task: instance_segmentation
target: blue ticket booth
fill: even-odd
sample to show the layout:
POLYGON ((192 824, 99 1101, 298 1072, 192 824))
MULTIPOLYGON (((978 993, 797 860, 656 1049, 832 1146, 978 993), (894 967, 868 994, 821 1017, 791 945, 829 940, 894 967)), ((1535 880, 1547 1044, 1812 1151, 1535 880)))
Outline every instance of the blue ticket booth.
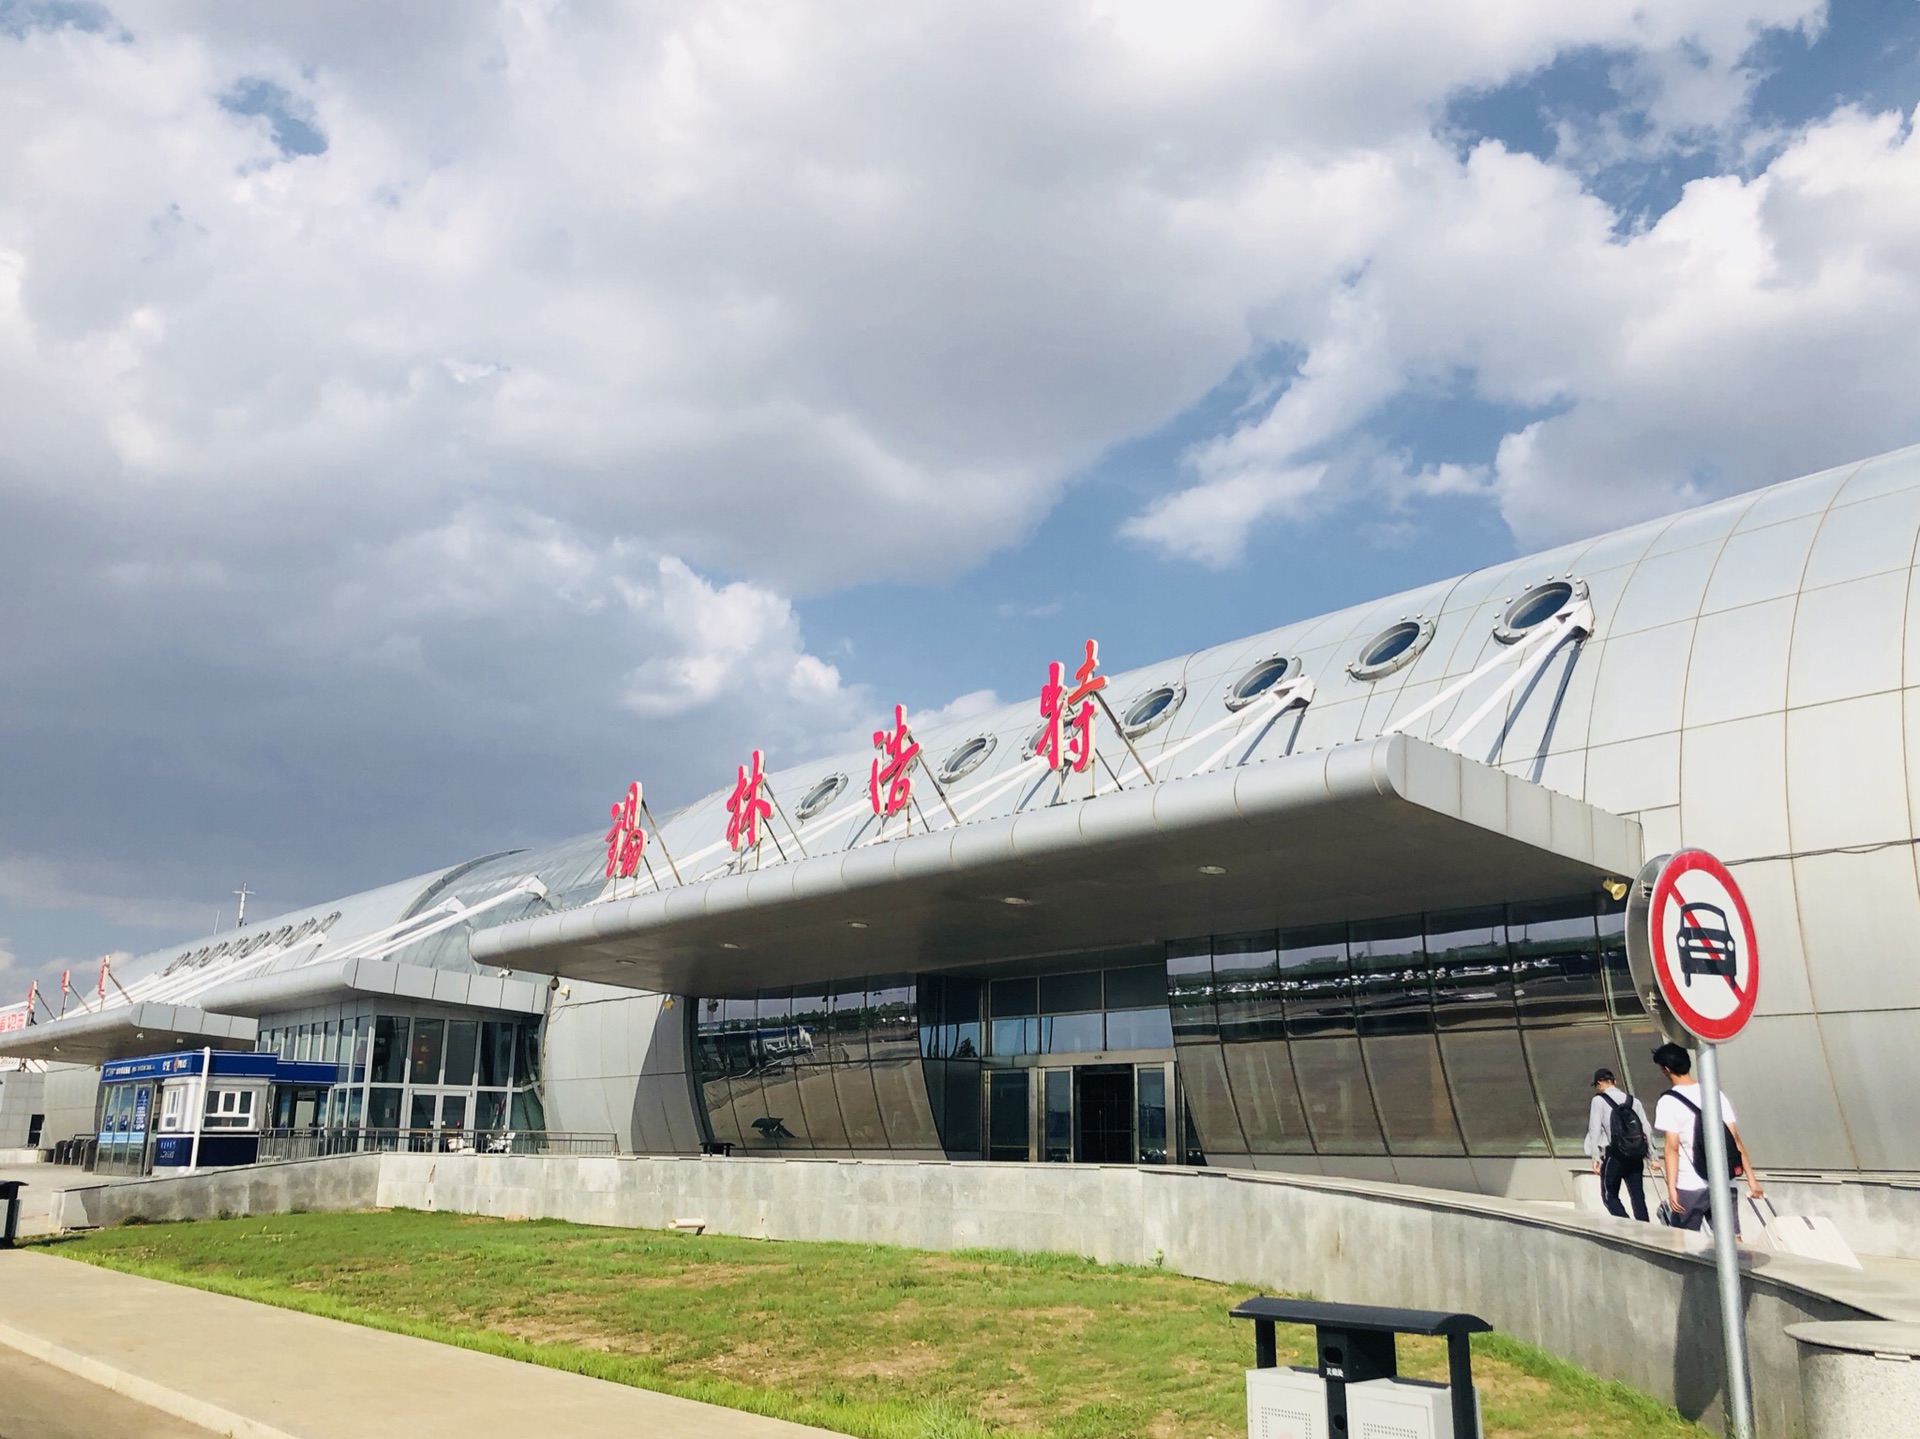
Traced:
POLYGON ((258 1159, 263 1135, 311 1127, 324 1112, 326 1096, 338 1073, 335 1064, 279 1059, 275 1054, 204 1049, 111 1061, 103 1065, 98 1103, 96 1172, 130 1174, 251 1164, 258 1159))

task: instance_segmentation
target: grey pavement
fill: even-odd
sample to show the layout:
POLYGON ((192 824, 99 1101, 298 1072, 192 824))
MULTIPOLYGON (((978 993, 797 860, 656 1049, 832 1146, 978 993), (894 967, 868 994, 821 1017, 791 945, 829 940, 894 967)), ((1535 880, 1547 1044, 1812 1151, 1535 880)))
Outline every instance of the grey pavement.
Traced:
POLYGON ((207 1439, 208 1431, 143 1405, 15 1350, 0 1347, 0 1439, 207 1439))
POLYGON ((525 1439, 528 1434, 566 1435, 571 1439, 714 1439, 825 1439, 826 1431, 103 1269, 35 1248, 0 1253, 0 1345, 216 1433, 243 1439, 358 1439, 375 1428, 415 1439, 525 1439))
POLYGON ((48 1206, 49 1196, 56 1190, 86 1185, 125 1182, 114 1177, 94 1175, 76 1166, 41 1164, 0 1166, 0 1181, 21 1180, 28 1186, 21 1192, 20 1236, 32 1237, 55 1232, 48 1206))

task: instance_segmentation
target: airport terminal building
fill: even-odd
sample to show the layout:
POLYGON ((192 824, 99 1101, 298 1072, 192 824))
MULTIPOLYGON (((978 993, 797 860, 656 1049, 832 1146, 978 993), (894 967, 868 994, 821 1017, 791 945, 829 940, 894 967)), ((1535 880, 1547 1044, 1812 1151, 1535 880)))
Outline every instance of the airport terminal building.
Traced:
POLYGON ((1103 648, 1036 662, 1034 693, 990 715, 920 731, 888 718, 871 749, 762 773, 757 754, 708 796, 667 816, 616 803, 612 827, 542 851, 497 854, 158 952, 116 968, 107 996, 0 1034, 0 1054, 35 1061, 0 1078, 0 1148, 37 1113, 44 1142, 83 1131, 125 1154, 161 1121, 133 1080, 100 1086, 100 1065, 170 1050, 257 1050, 334 1082, 258 1125, 408 1143, 443 1135, 604 1132, 624 1151, 1246 1166, 1557 1198, 1578 1165, 1592 1069, 1608 1064, 1645 1094, 1655 1033, 1625 977, 1622 895, 1646 858, 1689 844, 1732 864, 1752 906, 1766 961, 1757 1017, 1722 1059, 1754 1158, 1768 1170, 1920 1173, 1920 1131, 1900 1109, 1920 1088, 1920 888, 1915 859, 1920 620, 1909 621, 1920 529, 1920 448, 1829 471, 1162 662, 1132 665, 1124 637, 1086 623, 1103 648))

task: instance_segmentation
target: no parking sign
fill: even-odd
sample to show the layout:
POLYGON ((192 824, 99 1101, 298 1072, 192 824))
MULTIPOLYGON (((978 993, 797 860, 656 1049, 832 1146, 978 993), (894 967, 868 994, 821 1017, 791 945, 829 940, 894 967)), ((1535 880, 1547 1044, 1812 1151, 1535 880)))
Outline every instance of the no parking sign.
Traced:
POLYGON ((1706 851, 1689 849, 1649 862, 1634 886, 1627 922, 1629 956, 1636 987, 1649 1008, 1672 1038, 1675 1025, 1696 1039, 1718 1043, 1736 1035, 1752 1016, 1759 992, 1758 947, 1751 915, 1742 891, 1724 864, 1706 851))

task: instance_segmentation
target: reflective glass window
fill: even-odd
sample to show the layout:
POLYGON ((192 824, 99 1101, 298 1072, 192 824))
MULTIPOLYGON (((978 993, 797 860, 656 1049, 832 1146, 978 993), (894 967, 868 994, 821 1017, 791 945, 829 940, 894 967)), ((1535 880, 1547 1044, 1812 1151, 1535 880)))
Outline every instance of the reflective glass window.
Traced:
POLYGON ((523 1086, 539 1082, 541 1073, 540 1062, 540 1031, 537 1021, 528 1020, 517 1023, 514 1027, 515 1043, 515 1084, 523 1086))
POLYGON ((1143 1066, 1137 1070, 1135 1090, 1137 1107, 1136 1128, 1138 1162, 1146 1164, 1165 1164, 1169 1162, 1166 1077, 1164 1068, 1157 1066, 1143 1066))
POLYGON ((1213 1039, 1219 1034, 1212 973, 1211 943, 1209 939, 1174 942, 1167 946, 1166 968, 1172 1028, 1180 1040, 1213 1039))
POLYGON ((1104 974, 1104 1006, 1110 1010, 1149 1008, 1165 1008, 1168 1001, 1167 975, 1164 963, 1106 970, 1104 974))
POLYGON ((1603 980, 1607 992, 1610 1012, 1618 1018, 1635 1019, 1644 1016, 1645 1010, 1633 986, 1627 958, 1625 938, 1625 904, 1602 894, 1599 901, 1597 923, 1603 980))
POLYGON ((997 1019, 1030 1016, 1038 1013, 1038 983, 1032 978, 993 980, 989 987, 990 1018, 997 1019))
POLYGON ((1173 1034, 1168 1010, 1164 1006, 1146 1009, 1112 1010, 1106 1016, 1107 1039, 1106 1048, 1113 1050, 1167 1049, 1173 1046, 1173 1034))
POLYGON ((1630 1023, 1618 1023, 1613 1026, 1625 1065, 1615 1070, 1631 1093, 1640 1098, 1651 1119, 1656 1098, 1668 1088, 1664 1075, 1652 1062, 1651 1052, 1663 1042, 1664 1038, 1650 1021, 1643 1020, 1630 1023))
POLYGON ((362 1123, 363 1091, 358 1088, 348 1091, 344 1120, 344 1127, 350 1129, 359 1129, 362 1123))
POLYGON ((374 1083, 397 1083, 404 1080, 404 1067, 407 1037, 407 1021, 403 1018, 379 1016, 374 1025, 371 1070, 371 1078, 374 1083))
POLYGON ((701 1081, 701 1095, 712 1137, 717 1142, 740 1146, 744 1143, 733 1107, 732 1092, 734 1080, 717 1071, 701 1081))
POLYGON ((322 1062, 338 1064, 338 1031, 336 1023, 330 1020, 323 1023, 321 1027, 321 1038, 318 1052, 315 1057, 322 1062))
POLYGON ((1234 1104, 1225 1066, 1224 1046, 1213 1044, 1182 1045, 1177 1051, 1177 1071, 1181 1090, 1204 1153, 1216 1156, 1247 1155, 1248 1149, 1234 1104))
POLYGON ((475 1113, 475 1128, 482 1131, 497 1130, 503 1127, 507 1116, 507 1093, 502 1090, 480 1090, 477 1095, 475 1113))
POLYGON ((1424 1033, 1431 1029, 1431 982, 1426 960, 1421 917, 1414 916, 1349 925, 1348 946, 1354 973, 1355 1002, 1361 1033, 1424 1033))
POLYGON ((1612 1027, 1607 1024, 1529 1028, 1524 1035, 1538 1099, 1547 1116, 1556 1154, 1575 1157, 1583 1154, 1583 1142, 1593 1090, 1592 1077, 1596 1069, 1604 1066, 1619 1074, 1622 1067, 1612 1027))
POLYGON ((1371 1097, 1357 1039, 1350 1037, 1330 1037, 1293 1042, 1292 1057, 1306 1115, 1318 1151, 1330 1154, 1380 1154, 1386 1151, 1371 1097))
POLYGON ((513 1091, 510 1101, 510 1124, 513 1129, 524 1131, 540 1131, 546 1128, 544 1112, 538 1093, 530 1088, 513 1091))
POLYGON ((1224 1046, 1226 1072, 1248 1150, 1255 1154, 1309 1153, 1313 1147, 1293 1070, 1288 1046, 1284 1041, 1270 1040, 1224 1046))
POLYGON ((1362 1039, 1375 1100, 1391 1153, 1407 1155, 1458 1155, 1464 1152, 1434 1034, 1382 1034, 1362 1039))
POLYGON ((991 1053, 996 1056, 1018 1056, 1041 1052, 1040 1021, 1036 1016, 1027 1018, 995 1019, 991 1022, 991 1053))
POLYGON ((1512 969, 1504 910, 1496 906, 1479 909, 1432 914, 1426 916, 1426 943, 1434 999, 1436 1023, 1441 1029, 1515 1024, 1512 969))
POLYGON ((949 1156, 960 1158, 977 1158, 983 1155, 981 1070, 977 1062, 957 1061, 934 1062, 929 1068, 929 1086, 933 1087, 937 1070, 939 1091, 944 1102, 939 1117, 942 1142, 949 1156))
POLYGON ((1441 1049, 1458 1119, 1470 1154, 1489 1156, 1535 1156, 1547 1153, 1543 1123, 1528 1073, 1517 1029, 1442 1031, 1441 1049))
POLYGON ((478 1021, 450 1021, 447 1030, 445 1069, 445 1084, 451 1087, 466 1087, 474 1084, 479 1033, 478 1021))
POLYGON ((1046 1162, 1071 1162, 1073 1155, 1072 1072, 1066 1069, 1044 1070, 1044 1089, 1043 1096, 1044 1116, 1042 1160, 1046 1162))
POLYGON ((1278 962, 1286 1009, 1286 1031, 1290 1036, 1307 1037, 1351 1032, 1355 1026, 1351 973, 1347 951, 1345 926, 1332 925, 1281 931, 1278 941, 1278 962))
POLYGON ((367 1114, 367 1127, 373 1129, 397 1129, 400 1125, 402 1091, 398 1088, 374 1087, 368 1091, 367 1114))
POLYGON ((795 1035, 793 1082, 806 1124, 806 1131, 816 1147, 836 1150, 850 1147, 829 1067, 830 1046, 827 1042, 829 1007, 826 993, 795 993, 791 1018, 795 1035))
POLYGON ((749 1119, 743 1115, 742 1136, 748 1149, 792 1150, 809 1148, 811 1144, 790 1058, 771 1059, 761 1073, 762 1113, 749 1119))
POLYGON ((866 1033, 866 995, 864 987, 834 991, 829 997, 832 1061, 837 1064, 865 1064, 869 1056, 866 1033))
POLYGON ((1029 1071, 1023 1068, 988 1070, 988 1159, 1002 1161, 1025 1161, 1029 1156, 1030 1111, 1029 1104, 1029 1071))
POLYGON ((313 1025, 302 1025, 298 1027, 295 1054, 296 1061, 304 1062, 313 1059, 313 1025))
POLYGON ((915 1053, 902 1058, 874 1061, 872 1067, 873 1085, 888 1143, 892 1149, 939 1155, 944 1151, 933 1118, 923 1063, 915 1053))
POLYGON ((414 1019, 409 1054, 409 1083, 413 1085, 436 1085, 441 1079, 445 1021, 435 1019, 414 1019))
POLYGON ((1216 937, 1212 948, 1215 996, 1222 1040, 1249 1040, 1280 1037, 1284 1032, 1280 977, 1277 963, 1274 931, 1216 937))
POLYGON ((834 1066, 830 1070, 851 1147, 857 1150, 885 1150, 888 1146, 886 1130, 882 1122, 871 1067, 863 1062, 856 1065, 834 1066))
POLYGON ((1509 906, 1509 938, 1514 966, 1516 1000, 1523 1023, 1605 1017, 1607 1010, 1601 975, 1596 921, 1592 901, 1585 897, 1576 900, 1509 906))
POLYGON ((1041 1052, 1050 1054, 1089 1053, 1105 1049, 1103 1015, 1096 1011, 1090 1013, 1047 1015, 1038 1020, 1041 1033, 1041 1052))
POLYGON ((479 1055, 479 1083, 484 1086, 508 1087, 512 1082, 512 1057, 513 1025, 507 1022, 487 1021, 482 1024, 479 1055))
POLYGON ((1042 976, 1039 981, 1039 1012, 1043 1015, 1061 1014, 1099 1010, 1103 1007, 1101 973, 1096 971, 1071 974, 1042 976))
POLYGON ((935 1058, 977 1059, 981 1056, 983 1043, 981 1011, 985 988, 981 981, 965 978, 937 978, 922 981, 920 1012, 923 1055, 935 1058))
POLYGON ((875 986, 868 992, 868 1047, 873 1059, 911 1058, 917 1061, 919 1056, 918 1020, 915 1003, 915 991, 911 982, 875 986))

